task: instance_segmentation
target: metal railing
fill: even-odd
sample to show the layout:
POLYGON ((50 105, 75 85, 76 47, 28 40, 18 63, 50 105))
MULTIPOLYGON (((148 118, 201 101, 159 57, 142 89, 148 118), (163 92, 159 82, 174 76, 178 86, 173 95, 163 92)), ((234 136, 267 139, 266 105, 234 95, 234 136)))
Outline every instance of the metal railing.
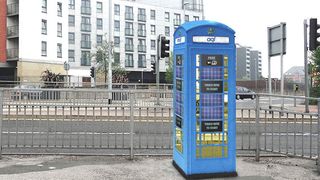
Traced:
POLYGON ((19 14, 19 3, 10 3, 12 4, 8 4, 7 7, 7 15, 10 16, 19 14))
MULTIPOLYGON (((125 154, 147 153, 154 152, 162 154, 171 153, 172 147, 172 128, 173 100, 171 88, 158 90, 133 88, 128 85, 119 85, 116 90, 110 91, 103 89, 46 89, 42 88, 30 89, 13 88, 0 90, 0 131, 1 148, 0 154, 14 154, 30 152, 53 153, 65 152, 72 154, 79 152, 86 153, 90 150, 97 152, 110 153, 110 150, 124 150, 125 154), (160 104, 157 103, 157 93, 160 98, 160 104)), ((255 151, 256 159, 260 159, 260 151, 283 154, 289 156, 300 157, 315 160, 319 158, 320 147, 320 99, 306 98, 317 103, 310 106, 310 112, 304 112, 305 97, 255 94, 255 100, 237 100, 237 150, 255 151), (282 100, 284 101, 284 108, 281 108, 282 100), (273 106, 269 110, 269 101, 273 106)))
POLYGON ((3 89, 0 94, 0 98, 3 109, 0 109, 1 117, 0 121, 0 126, 2 138, 0 143, 4 153, 25 153, 32 149, 32 152, 52 153, 62 151, 67 148, 76 150, 111 149, 129 150, 136 149, 159 149, 171 151, 172 146, 171 135, 172 93, 169 91, 155 91, 121 90, 109 92, 104 90, 56 89, 3 89), (160 93, 160 105, 156 105, 157 101, 157 93, 160 93))
POLYGON ((19 26, 18 25, 15 25, 7 27, 7 37, 9 38, 18 37, 19 35, 19 26))
POLYGON ((7 52, 7 58, 10 59, 18 59, 19 57, 19 49, 17 48, 10 48, 12 49, 7 49, 6 54, 7 52))

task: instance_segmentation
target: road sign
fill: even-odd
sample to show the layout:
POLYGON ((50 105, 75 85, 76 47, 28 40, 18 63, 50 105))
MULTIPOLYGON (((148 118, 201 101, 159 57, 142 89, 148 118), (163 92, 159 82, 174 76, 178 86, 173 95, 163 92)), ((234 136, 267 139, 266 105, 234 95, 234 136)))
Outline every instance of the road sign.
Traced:
POLYGON ((64 70, 67 71, 70 69, 70 64, 66 62, 64 62, 64 70))
POLYGON ((286 23, 281 23, 281 24, 273 26, 268 28, 268 38, 269 36, 268 43, 269 53, 269 57, 276 56, 283 54, 286 54, 286 23), (282 49, 281 47, 281 41, 283 41, 282 49))

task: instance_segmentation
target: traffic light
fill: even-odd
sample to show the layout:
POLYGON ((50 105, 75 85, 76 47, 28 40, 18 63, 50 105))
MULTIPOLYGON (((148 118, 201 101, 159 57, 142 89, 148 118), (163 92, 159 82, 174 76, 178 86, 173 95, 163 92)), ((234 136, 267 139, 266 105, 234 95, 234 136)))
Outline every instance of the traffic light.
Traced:
POLYGON ((170 40, 166 39, 166 37, 162 36, 161 35, 160 44, 161 51, 160 56, 162 58, 169 57, 170 44, 170 40))
POLYGON ((93 79, 95 76, 95 67, 91 67, 90 70, 90 75, 93 79))
POLYGON ((156 72, 156 66, 155 62, 151 62, 151 71, 154 75, 156 72))
POLYGON ((309 24, 309 50, 311 51, 316 50, 319 45, 320 47, 320 42, 316 39, 320 37, 320 33, 317 32, 320 27, 317 23, 317 19, 315 18, 311 18, 309 24))

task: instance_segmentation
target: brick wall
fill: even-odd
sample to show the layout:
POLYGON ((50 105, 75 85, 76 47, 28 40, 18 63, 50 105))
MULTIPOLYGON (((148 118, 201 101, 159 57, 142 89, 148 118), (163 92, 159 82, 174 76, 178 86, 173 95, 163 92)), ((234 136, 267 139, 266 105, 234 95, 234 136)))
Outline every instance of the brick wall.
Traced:
POLYGON ((6 14, 7 4, 7 0, 0 0, 0 62, 6 62, 6 29, 6 18, 7 20, 6 14))

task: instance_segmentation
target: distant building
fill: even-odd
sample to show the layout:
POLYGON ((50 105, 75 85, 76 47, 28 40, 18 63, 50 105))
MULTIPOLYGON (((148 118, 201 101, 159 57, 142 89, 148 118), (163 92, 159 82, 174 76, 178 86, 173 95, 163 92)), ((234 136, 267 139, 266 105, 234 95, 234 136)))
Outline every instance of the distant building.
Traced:
POLYGON ((304 66, 295 66, 291 67, 286 73, 285 71, 284 78, 285 79, 289 82, 298 83, 304 83, 304 79, 305 75, 304 66))
POLYGON ((238 44, 237 45, 237 61, 236 59, 237 65, 237 79, 240 80, 257 80, 261 79, 262 75, 262 63, 261 52, 256 50, 252 50, 252 47, 242 46, 238 44))

